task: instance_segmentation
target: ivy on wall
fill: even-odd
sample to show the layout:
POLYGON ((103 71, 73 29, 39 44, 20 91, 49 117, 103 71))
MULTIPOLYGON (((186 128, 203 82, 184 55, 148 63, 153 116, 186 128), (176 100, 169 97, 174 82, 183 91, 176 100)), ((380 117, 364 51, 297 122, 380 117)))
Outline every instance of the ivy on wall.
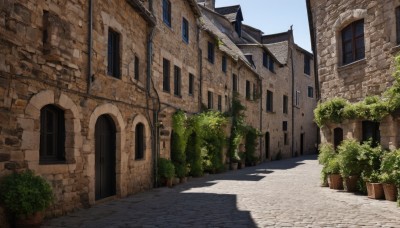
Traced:
POLYGON ((355 103, 351 103, 344 99, 335 97, 324 102, 318 104, 314 111, 315 121, 319 127, 321 127, 328 123, 340 123, 346 119, 363 119, 373 121, 381 121, 386 116, 400 108, 400 55, 395 58, 395 63, 396 69, 393 75, 394 79, 393 85, 386 90, 381 96, 368 96, 362 101, 355 103))

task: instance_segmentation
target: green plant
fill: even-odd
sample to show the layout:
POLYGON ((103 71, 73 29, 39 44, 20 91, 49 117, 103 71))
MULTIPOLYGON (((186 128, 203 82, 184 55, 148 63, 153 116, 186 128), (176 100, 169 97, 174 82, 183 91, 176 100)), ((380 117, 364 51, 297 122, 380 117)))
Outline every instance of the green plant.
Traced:
POLYGON ((380 169, 382 174, 381 177, 383 179, 384 183, 391 183, 397 185, 397 187, 400 187, 400 149, 396 149, 398 150, 391 151, 384 154, 383 157, 380 169))
POLYGON ((255 154, 256 150, 257 138, 261 136, 261 134, 258 130, 251 126, 247 126, 246 128, 245 145, 246 150, 245 153, 245 159, 246 163, 251 164, 258 161, 258 156, 257 158, 255 154))
POLYGON ((14 173, 10 175, 5 177, 2 181, 0 185, 0 197, 2 202, 7 209, 12 213, 19 217, 23 216, 27 216, 39 211, 43 211, 50 205, 53 200, 53 193, 50 185, 46 181, 46 180, 39 176, 35 176, 34 172, 30 170, 27 170, 20 173, 14 173))
POLYGON ((333 174, 339 174, 340 172, 340 167, 339 160, 338 156, 335 156, 331 158, 327 164, 326 171, 326 172, 328 175, 333 174))
POLYGON ((174 164, 176 173, 179 178, 183 178, 183 177, 187 176, 187 171, 186 156, 186 147, 188 139, 191 133, 191 129, 187 127, 188 123, 188 119, 186 115, 183 111, 179 110, 172 117, 173 128, 172 137, 172 144, 171 159, 174 164))
POLYGON ((231 134, 229 142, 229 147, 228 156, 230 160, 230 162, 236 162, 240 161, 240 158, 238 154, 239 148, 239 146, 242 140, 245 135, 246 126, 244 121, 245 117, 244 111, 246 110, 246 107, 241 104, 238 93, 234 93, 233 95, 232 102, 232 106, 231 110, 232 120, 231 134))
POLYGON ((175 169, 174 165, 170 160, 163 158, 159 158, 158 161, 158 175, 159 179, 170 179, 174 177, 175 175, 175 169))
POLYGON ((319 103, 314 111, 315 121, 319 127, 323 126, 325 123, 330 122, 339 123, 343 121, 344 117, 344 110, 349 104, 345 99, 341 98, 333 98, 323 103, 319 103))
POLYGON ((375 147, 372 146, 373 143, 370 141, 366 141, 361 145, 361 149, 357 158, 359 162, 360 168, 362 171, 361 175, 364 180, 364 181, 368 181, 371 182, 371 178, 377 181, 376 178, 376 174, 379 173, 380 168, 381 164, 381 158, 384 152, 383 148, 379 145, 375 147))
POLYGON ((359 159, 358 158, 361 152, 362 148, 362 147, 358 141, 351 139, 347 139, 349 140, 344 140, 338 147, 338 156, 340 168, 340 173, 343 178, 346 178, 350 176, 354 176, 354 175, 358 176, 361 174, 362 170, 361 164, 359 159))
POLYGON ((324 144, 320 144, 319 151, 318 160, 319 162, 323 167, 321 171, 321 178, 322 184, 326 186, 327 184, 327 176, 329 175, 328 168, 329 163, 331 159, 335 158, 336 154, 337 155, 332 144, 328 143, 322 143, 324 144))

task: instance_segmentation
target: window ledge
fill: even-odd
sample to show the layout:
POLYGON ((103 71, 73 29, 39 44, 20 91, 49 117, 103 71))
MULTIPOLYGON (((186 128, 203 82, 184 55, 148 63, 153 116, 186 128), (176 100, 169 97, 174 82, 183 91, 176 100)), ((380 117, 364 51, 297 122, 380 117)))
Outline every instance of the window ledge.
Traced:
POLYGON ((397 54, 400 50, 400 44, 396 46, 395 46, 391 49, 391 53, 393 54, 397 54))
POLYGON ((178 95, 174 94, 174 97, 180 98, 181 100, 182 96, 183 95, 178 95))
POLYGON ((358 60, 338 67, 338 71, 342 71, 347 69, 352 68, 356 66, 362 65, 366 64, 366 59, 364 58, 359 60, 358 60))
POLYGON ((266 111, 266 113, 273 114, 277 113, 276 112, 272 111, 266 111))

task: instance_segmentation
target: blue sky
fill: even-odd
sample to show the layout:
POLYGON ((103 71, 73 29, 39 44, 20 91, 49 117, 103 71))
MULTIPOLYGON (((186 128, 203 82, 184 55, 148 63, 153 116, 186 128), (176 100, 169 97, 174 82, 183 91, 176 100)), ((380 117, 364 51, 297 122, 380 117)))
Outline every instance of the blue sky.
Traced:
POLYGON ((311 47, 308 22, 306 6, 306 0, 216 0, 216 7, 235 5, 240 4, 242 9, 244 19, 244 23, 259 29, 265 33, 263 34, 270 34, 284 32, 290 29, 290 26, 293 25, 295 43, 309 51, 311 51, 311 47))

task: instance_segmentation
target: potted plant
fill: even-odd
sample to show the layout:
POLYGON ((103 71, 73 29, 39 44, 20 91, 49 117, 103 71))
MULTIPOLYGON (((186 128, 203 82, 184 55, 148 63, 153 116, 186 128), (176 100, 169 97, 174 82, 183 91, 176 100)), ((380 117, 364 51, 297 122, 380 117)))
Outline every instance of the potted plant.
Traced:
POLYGON ((396 150, 396 151, 389 152, 384 155, 382 161, 380 169, 382 174, 381 174, 380 178, 383 184, 383 187, 386 200, 392 201, 396 201, 397 195, 398 194, 397 189, 400 186, 398 182, 400 182, 400 150, 396 150))
POLYGON ((326 143, 320 145, 319 150, 318 160, 319 162, 323 167, 321 171, 321 182, 322 180, 321 186, 324 187, 328 187, 328 174, 329 176, 328 167, 329 161, 336 156, 336 153, 334 149, 332 144, 326 143))
MULTIPOLYGON (((367 195, 371 197, 371 194, 375 195, 373 192, 375 188, 379 188, 377 190, 379 194, 381 187, 379 178, 380 172, 381 160, 382 154, 385 152, 381 146, 377 146, 373 147, 371 141, 367 141, 362 144, 361 147, 360 153, 358 157, 359 163, 362 171, 361 176, 363 177, 359 179, 358 190, 367 195)), ((377 198, 382 198, 378 194, 377 198)))
POLYGON ((340 174, 340 170, 339 161, 337 156, 335 156, 330 159, 329 159, 326 170, 328 177, 329 186, 331 189, 335 189, 338 190, 343 189, 343 180, 340 174))
POLYGON ((44 216, 44 211, 53 202, 53 194, 52 189, 49 183, 47 183, 45 179, 39 176, 35 176, 34 172, 30 170, 26 170, 21 172, 11 174, 3 179, 0 185, 0 198, 2 203, 5 207, 15 218, 15 223, 17 227, 32 227, 39 226, 43 220, 44 216))
POLYGON ((384 196, 383 187, 381 183, 379 183, 380 179, 380 175, 378 171, 375 171, 371 173, 371 175, 367 178, 365 179, 367 188, 368 198, 375 199, 383 199, 384 196))
POLYGON ((357 183, 362 170, 361 168, 361 164, 358 158, 360 154, 361 149, 361 145, 356 141, 352 139, 345 140, 338 146, 338 150, 339 156, 338 154, 341 175, 344 180, 344 189, 349 192, 355 192, 357 189, 357 183))
POLYGON ((175 168, 173 164, 170 160, 163 158, 159 158, 158 161, 158 176, 162 183, 164 183, 166 186, 171 187, 173 186, 173 179, 175 175, 175 168))

